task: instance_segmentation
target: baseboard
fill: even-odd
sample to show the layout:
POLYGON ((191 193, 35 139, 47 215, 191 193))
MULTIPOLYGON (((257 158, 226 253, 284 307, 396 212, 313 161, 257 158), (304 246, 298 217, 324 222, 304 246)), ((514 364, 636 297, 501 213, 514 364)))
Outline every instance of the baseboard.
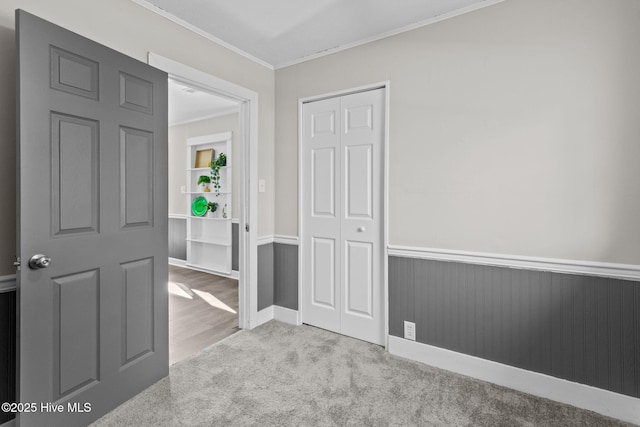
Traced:
POLYGON ((0 293, 7 292, 15 291, 16 289, 16 275, 6 275, 4 276, 0 276, 0 293))
POLYGON ((589 275, 629 280, 640 281, 640 265, 608 263, 585 261, 500 254, 431 248, 411 247, 388 245, 388 255, 401 257, 447 261, 525 269, 529 269, 561 273, 589 275))
POLYGON ((275 306, 270 306, 268 307, 263 309, 257 312, 257 322, 256 327, 261 325, 271 320, 273 320, 274 316, 274 312, 273 307, 275 306))
POLYGON ((275 305, 273 307, 273 318, 284 323, 290 324, 298 326, 301 325, 301 319, 299 311, 275 305))
POLYGON ((16 426, 16 422, 15 418, 11 420, 4 423, 0 425, 0 427, 14 427, 16 426))
POLYGON ((168 259, 168 263, 171 265, 177 266, 185 268, 188 268, 186 260, 183 260, 175 258, 169 257, 168 259))
POLYGON ((394 355, 409 359, 516 390, 596 412, 607 416, 640 425, 640 399, 581 384, 576 383, 471 356, 389 335, 389 352, 394 355))

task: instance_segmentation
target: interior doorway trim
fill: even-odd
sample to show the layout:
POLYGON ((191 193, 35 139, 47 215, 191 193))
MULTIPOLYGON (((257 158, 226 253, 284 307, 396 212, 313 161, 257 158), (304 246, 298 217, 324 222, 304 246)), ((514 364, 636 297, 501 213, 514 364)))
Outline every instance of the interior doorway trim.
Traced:
POLYGON ((383 298, 383 321, 385 349, 389 347, 389 328, 388 321, 389 317, 388 266, 388 249, 389 245, 388 230, 388 177, 389 163, 388 159, 389 145, 390 89, 390 80, 379 82, 342 90, 306 97, 298 99, 298 217, 298 237, 300 241, 298 260, 298 296, 299 318, 303 319, 303 292, 302 288, 304 279, 302 266, 306 249, 301 241, 305 224, 303 218, 303 200, 302 193, 304 178, 304 172, 302 168, 303 160, 303 151, 301 145, 303 141, 303 105, 306 103, 344 96, 379 89, 384 89, 385 98, 384 103, 384 118, 385 122, 383 152, 382 200, 383 204, 382 214, 383 234, 382 252, 383 262, 382 268, 383 298))
POLYGON ((257 294, 257 227, 258 187, 257 177, 258 163, 258 93, 149 51, 148 56, 148 64, 168 73, 170 78, 200 88, 217 95, 240 102, 240 121, 241 155, 242 163, 240 193, 241 206, 240 211, 240 230, 243 228, 249 232, 240 232, 239 241, 239 327, 243 329, 252 329, 258 325, 257 294))

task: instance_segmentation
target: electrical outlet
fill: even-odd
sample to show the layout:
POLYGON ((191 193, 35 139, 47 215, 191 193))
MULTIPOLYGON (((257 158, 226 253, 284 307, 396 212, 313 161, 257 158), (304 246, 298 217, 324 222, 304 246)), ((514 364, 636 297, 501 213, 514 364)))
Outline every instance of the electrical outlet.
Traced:
POLYGON ((416 339, 416 328, 415 323, 406 321, 404 321, 404 338, 406 339, 415 341, 416 339))
POLYGON ((266 182, 264 179, 260 179, 258 182, 259 190, 260 193, 264 193, 266 190, 266 182))

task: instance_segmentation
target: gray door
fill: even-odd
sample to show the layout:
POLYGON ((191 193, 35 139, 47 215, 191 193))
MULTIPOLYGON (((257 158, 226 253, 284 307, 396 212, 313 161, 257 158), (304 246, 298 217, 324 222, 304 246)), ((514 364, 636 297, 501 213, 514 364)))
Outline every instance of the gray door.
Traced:
POLYGON ((168 374, 167 203, 167 74, 22 11, 16 11, 18 62, 18 253, 23 264, 18 273, 19 371, 18 402, 37 403, 37 411, 19 415, 20 426, 86 425, 168 374), (51 259, 42 258, 30 268, 29 259, 39 253, 51 259), (50 411, 41 404, 52 403, 50 411))

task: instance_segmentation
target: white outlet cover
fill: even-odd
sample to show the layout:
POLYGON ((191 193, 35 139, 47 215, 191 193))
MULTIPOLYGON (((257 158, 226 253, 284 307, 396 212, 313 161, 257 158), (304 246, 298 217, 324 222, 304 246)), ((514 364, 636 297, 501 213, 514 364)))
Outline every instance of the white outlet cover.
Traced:
POLYGON ((406 339, 415 341, 416 339, 416 328, 415 323, 406 321, 404 321, 404 338, 406 339))

